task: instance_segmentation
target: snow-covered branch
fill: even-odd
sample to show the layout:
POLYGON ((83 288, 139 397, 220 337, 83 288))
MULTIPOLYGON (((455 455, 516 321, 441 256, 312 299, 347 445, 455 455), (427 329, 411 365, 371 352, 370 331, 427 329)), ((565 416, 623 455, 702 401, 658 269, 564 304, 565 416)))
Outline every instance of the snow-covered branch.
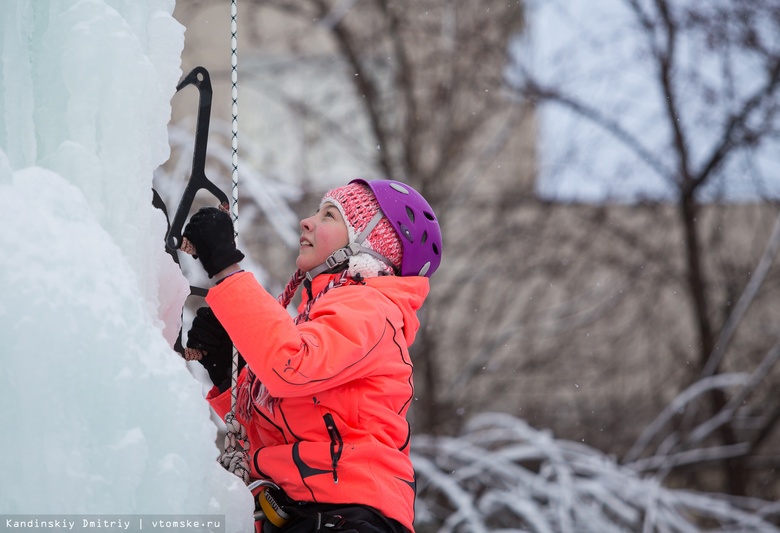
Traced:
POLYGON ((635 469, 620 465, 611 457, 581 443, 558 440, 548 431, 535 430, 524 421, 507 414, 485 413, 472 418, 459 437, 417 436, 413 441, 413 459, 418 477, 417 526, 419 531, 457 532, 494 531, 510 532, 529 531, 544 533, 561 532, 618 532, 779 531, 770 520, 780 518, 780 510, 776 504, 751 498, 729 498, 725 496, 664 488, 657 477, 641 476, 635 469))

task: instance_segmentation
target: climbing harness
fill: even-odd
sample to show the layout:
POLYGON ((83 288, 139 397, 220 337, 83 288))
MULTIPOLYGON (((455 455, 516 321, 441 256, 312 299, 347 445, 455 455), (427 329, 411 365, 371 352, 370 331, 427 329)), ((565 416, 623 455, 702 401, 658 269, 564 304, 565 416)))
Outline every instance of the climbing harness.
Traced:
POLYGON ((280 528, 286 524, 292 517, 284 508, 280 502, 278 496, 281 492, 280 487, 271 481, 265 480, 257 480, 247 486, 252 493, 255 504, 254 520, 262 525, 262 520, 267 520, 272 523, 275 527, 280 528))

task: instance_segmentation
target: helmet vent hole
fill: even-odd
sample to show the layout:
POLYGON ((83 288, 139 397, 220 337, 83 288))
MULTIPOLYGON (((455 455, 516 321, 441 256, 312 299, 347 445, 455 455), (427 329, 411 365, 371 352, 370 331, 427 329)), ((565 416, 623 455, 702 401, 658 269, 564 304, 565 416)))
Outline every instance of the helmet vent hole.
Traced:
POLYGON ((413 224, 415 221, 415 216, 414 212, 411 208, 407 206, 406 208, 406 212, 409 219, 413 224))
POLYGON ((424 211, 424 216, 429 220, 433 221, 435 220, 435 216, 431 213, 426 211, 424 211))
POLYGON ((439 251, 438 248, 435 243, 432 246, 432 247, 434 254, 438 256, 439 255, 439 251))
POLYGON ((408 227, 399 222, 399 230, 400 228, 402 234, 408 241, 413 243, 414 241, 412 234, 408 227))
POLYGON ((427 240, 428 234, 427 236, 427 231, 424 231, 421 237, 420 245, 424 244, 427 240))

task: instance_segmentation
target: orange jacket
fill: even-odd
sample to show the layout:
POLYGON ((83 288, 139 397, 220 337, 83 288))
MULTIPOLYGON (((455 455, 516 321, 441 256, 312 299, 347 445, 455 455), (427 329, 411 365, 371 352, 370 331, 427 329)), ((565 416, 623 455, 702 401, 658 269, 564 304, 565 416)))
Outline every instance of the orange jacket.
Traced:
MULTIPOLYGON (((240 419, 250 437, 253 476, 274 480, 295 500, 334 503, 353 503, 371 506, 413 531, 415 487, 414 472, 409 456, 410 430, 406 415, 414 394, 411 362, 408 352, 420 325, 416 315, 429 291, 428 278, 387 276, 367 279, 365 283, 334 288, 320 297, 310 309, 310 320, 296 326, 287 311, 247 272, 231 276, 208 292, 207 301, 253 372, 277 401, 271 409, 253 403, 251 421, 240 419)), ((230 410, 230 391, 220 394, 215 387, 207 397, 214 409, 222 417, 230 410)), ((312 294, 317 295, 333 277, 321 274, 312 281, 312 294)), ((308 301, 305 289, 301 308, 308 301)), ((246 379, 245 368, 238 381, 246 379)))

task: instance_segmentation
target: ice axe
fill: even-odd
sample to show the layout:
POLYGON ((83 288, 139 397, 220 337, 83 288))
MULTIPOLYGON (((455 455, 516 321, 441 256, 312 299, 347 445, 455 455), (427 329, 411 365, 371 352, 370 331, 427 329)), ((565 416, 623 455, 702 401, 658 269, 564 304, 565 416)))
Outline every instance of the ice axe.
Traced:
POLYGON ((205 173, 205 167, 212 98, 212 88, 208 71, 203 66, 197 66, 176 86, 177 92, 189 85, 195 85, 199 92, 199 103, 191 175, 186 186, 165 239, 166 247, 172 251, 178 250, 182 244, 182 231, 196 194, 200 189, 205 189, 216 197, 220 203, 219 208, 229 212, 229 201, 227 195, 208 179, 205 173))

